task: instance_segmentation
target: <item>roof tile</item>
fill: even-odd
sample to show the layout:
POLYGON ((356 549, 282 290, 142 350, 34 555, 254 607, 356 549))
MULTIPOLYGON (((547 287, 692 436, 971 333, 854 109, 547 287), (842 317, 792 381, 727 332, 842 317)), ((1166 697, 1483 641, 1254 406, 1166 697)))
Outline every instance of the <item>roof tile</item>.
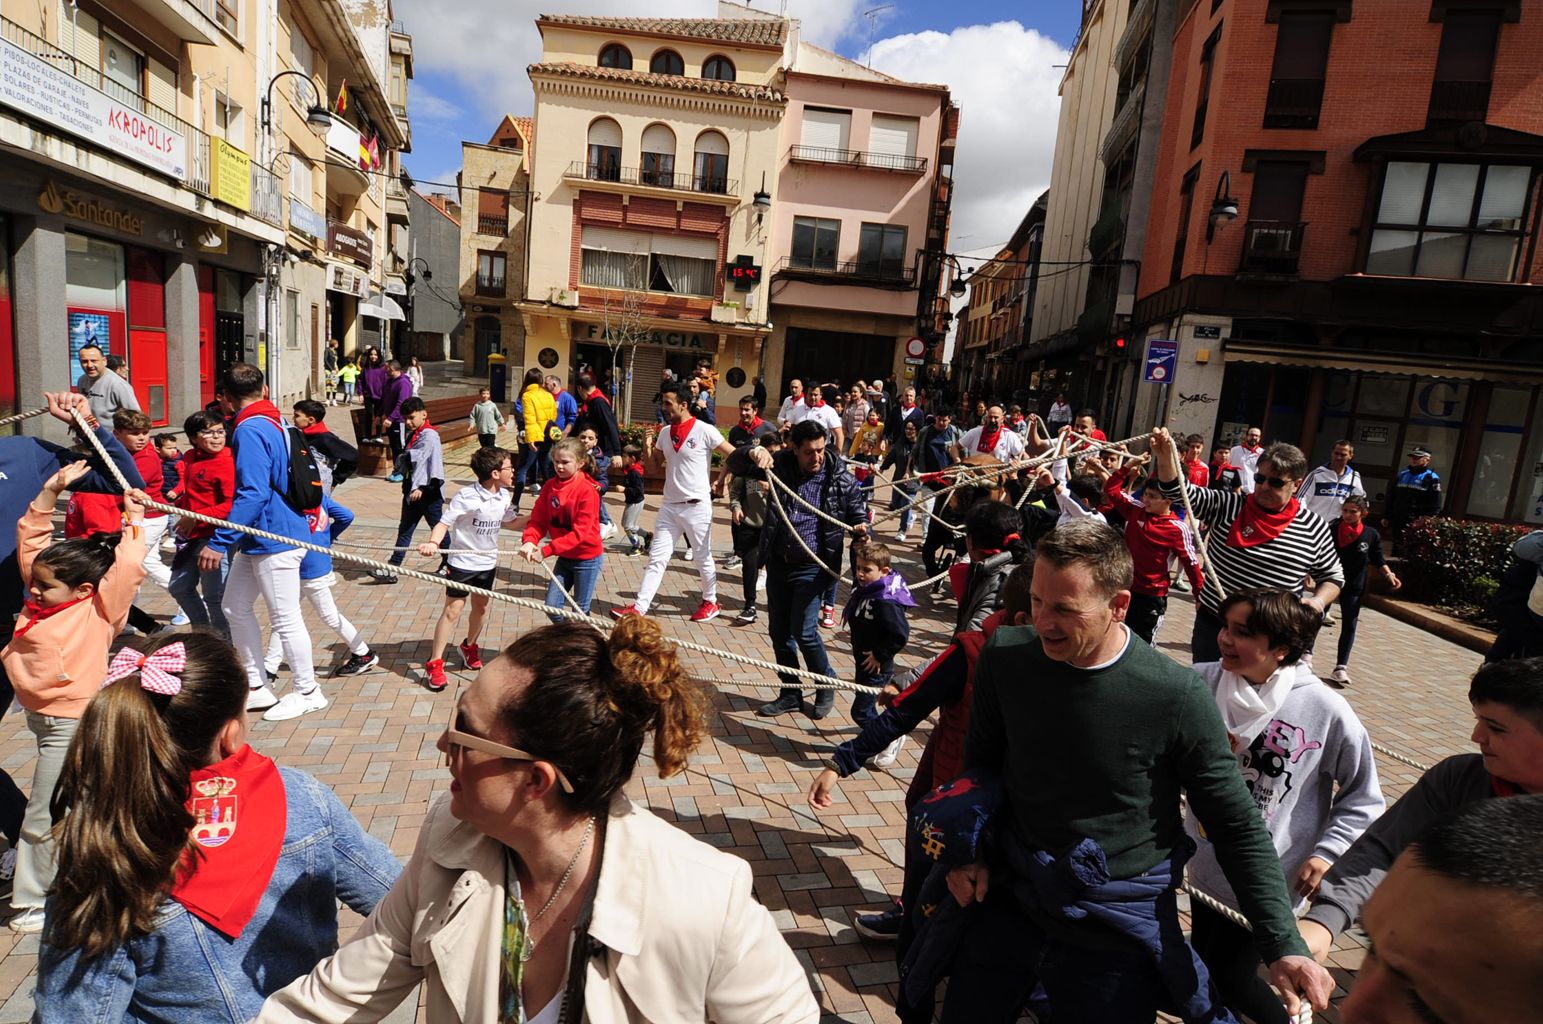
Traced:
POLYGON ((576 64, 571 62, 535 63, 527 67, 530 74, 548 74, 640 85, 650 85, 708 94, 774 102, 783 102, 783 94, 768 86, 688 77, 576 64))
POLYGON ((789 22, 780 18, 712 19, 623 18, 613 17, 546 14, 537 20, 555 24, 702 39, 730 43, 777 46, 784 45, 789 22))

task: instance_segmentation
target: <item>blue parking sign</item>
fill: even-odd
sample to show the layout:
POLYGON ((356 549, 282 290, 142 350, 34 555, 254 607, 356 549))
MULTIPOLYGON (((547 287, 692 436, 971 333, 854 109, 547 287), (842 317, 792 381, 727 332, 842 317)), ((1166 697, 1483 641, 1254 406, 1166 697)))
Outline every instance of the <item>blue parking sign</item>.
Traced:
POLYGON ((1176 370, 1179 344, 1176 340, 1153 338, 1148 340, 1143 375, 1144 382, 1162 384, 1172 383, 1176 370))

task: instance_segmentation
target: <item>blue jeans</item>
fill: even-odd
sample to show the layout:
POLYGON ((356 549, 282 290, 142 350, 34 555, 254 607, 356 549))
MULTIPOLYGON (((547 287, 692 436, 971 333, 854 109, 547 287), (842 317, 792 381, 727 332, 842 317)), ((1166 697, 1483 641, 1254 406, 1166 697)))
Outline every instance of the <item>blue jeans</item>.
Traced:
MULTIPOLYGON (((917 497, 915 493, 908 493, 900 487, 893 487, 888 509, 895 510, 907 505, 917 497)), ((902 533, 909 532, 914 513, 914 509, 906 506, 900 517, 898 530, 902 533)))
MULTIPOLYGON (((0 830, 13 848, 18 843, 27 799, 6 771, 0 770, 0 830)), ((0 703, 0 716, 4 715, 11 705, 14 695, 14 688, 3 665, 0 663, 0 703)), ((0 646, 9 645, 11 638, 11 623, 6 623, 0 638, 0 646)))
POLYGON ((193 626, 209 626, 227 638, 231 635, 222 607, 225 585, 230 568, 230 556, 223 557, 218 570, 204 572, 198 568, 198 557, 211 538, 203 538, 189 543, 176 553, 171 568, 171 577, 167 588, 193 626))
POLYGON ((518 509, 527 482, 534 482, 538 489, 542 481, 550 473, 548 457, 550 443, 522 444, 513 488, 512 501, 514 507, 518 509))
MULTIPOLYGON (((816 565, 791 564, 774 558, 767 563, 767 582, 768 634, 773 646, 777 664, 798 669, 800 652, 808 670, 823 675, 833 675, 820 633, 818 619, 821 601, 830 577, 816 565)), ((803 699, 798 677, 779 673, 784 686, 778 696, 803 699)), ((829 704, 833 699, 833 691, 821 690, 818 702, 829 704)))
POLYGON ((443 511, 443 500, 436 491, 433 498, 421 498, 415 501, 404 495, 402 501, 397 539, 395 545, 397 549, 393 552, 388 560, 391 565, 396 566, 402 565, 406 555, 406 548, 411 542, 419 521, 426 521, 431 529, 440 523, 443 511))
MULTIPOLYGON (((601 573, 604 555, 600 555, 589 559, 558 558, 553 570, 554 581, 549 584, 545 600, 547 606, 571 611, 571 607, 559 592, 558 583, 571 594, 578 606, 587 614, 601 573)), ((557 617, 552 617, 554 622, 567 621, 557 617)))

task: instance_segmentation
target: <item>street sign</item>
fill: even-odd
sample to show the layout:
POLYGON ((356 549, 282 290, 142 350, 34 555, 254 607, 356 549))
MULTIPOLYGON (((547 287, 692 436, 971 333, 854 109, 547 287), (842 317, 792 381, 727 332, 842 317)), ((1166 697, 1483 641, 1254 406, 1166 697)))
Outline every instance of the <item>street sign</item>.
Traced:
POLYGON ((1195 325, 1193 334, 1196 339, 1217 340, 1221 339, 1221 330, 1220 326, 1214 325, 1195 325))
POLYGON ((923 338, 913 336, 906 342, 905 351, 907 356, 913 359, 921 360, 925 356, 927 347, 926 343, 923 338))
POLYGON ((923 365, 925 361, 923 358, 913 357, 907 356, 904 361, 906 365, 923 365))
POLYGON ((1178 355, 1178 342, 1174 340, 1151 338, 1148 343, 1143 375, 1144 382, 1163 384, 1171 383, 1175 374, 1178 355))

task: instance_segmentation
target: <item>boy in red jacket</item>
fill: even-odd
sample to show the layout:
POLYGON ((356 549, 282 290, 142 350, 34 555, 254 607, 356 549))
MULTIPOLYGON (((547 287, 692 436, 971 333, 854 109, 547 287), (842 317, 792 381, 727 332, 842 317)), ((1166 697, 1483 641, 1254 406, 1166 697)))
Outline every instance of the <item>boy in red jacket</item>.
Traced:
POLYGON ((1133 560, 1132 596, 1125 621, 1129 629, 1149 644, 1153 642, 1167 606, 1170 558, 1177 556, 1197 595, 1202 591, 1203 577, 1190 529, 1171 511, 1171 501, 1162 495, 1155 486, 1144 486, 1139 499, 1125 490, 1126 479, 1134 469, 1128 464, 1108 476, 1105 483, 1105 494, 1115 512, 1125 520, 1124 538, 1133 560))
POLYGON ((565 438, 553 446, 551 455, 554 477, 545 483, 522 536, 521 554, 529 561, 537 561, 551 555, 557 556, 545 602, 550 607, 571 609, 558 588, 559 584, 571 595, 582 611, 588 613, 603 563, 603 546, 599 526, 599 496, 594 475, 594 461, 578 438, 565 438))
MULTIPOLYGON (((203 410, 187 417, 183 429, 191 448, 183 456, 177 504, 180 508, 226 520, 236 493, 235 465, 222 417, 203 410)), ((176 531, 184 543, 173 558, 169 590, 193 626, 209 626, 228 638, 229 630, 222 608, 225 579, 229 571, 229 557, 223 558, 217 568, 205 572, 198 567, 199 556, 214 533, 216 527, 181 516, 176 531)))

